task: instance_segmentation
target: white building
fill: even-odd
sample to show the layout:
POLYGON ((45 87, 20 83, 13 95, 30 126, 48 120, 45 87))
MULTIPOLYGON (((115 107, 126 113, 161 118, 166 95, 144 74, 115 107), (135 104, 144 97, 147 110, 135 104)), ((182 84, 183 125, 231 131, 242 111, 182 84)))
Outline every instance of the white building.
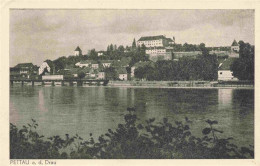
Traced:
POLYGON ((43 73, 46 69, 48 73, 49 72, 50 74, 51 69, 48 63, 47 62, 43 62, 40 66, 38 70, 39 75, 43 74, 43 73))
POLYGON ((233 72, 230 69, 231 66, 235 58, 227 58, 229 59, 225 59, 222 63, 219 64, 218 71, 218 80, 225 81, 234 81, 238 80, 237 78, 233 76, 233 72))
POLYGON ((82 51, 79 47, 78 45, 77 47, 74 51, 75 56, 81 56, 82 55, 82 51))
POLYGON ((103 56, 104 54, 104 52, 102 51, 100 51, 98 52, 97 53, 98 56, 103 56))
POLYGON ((105 79, 105 72, 99 72, 98 75, 98 79, 105 79))
POLYGON ((150 58, 150 60, 155 61, 164 59, 165 60, 172 60, 172 56, 173 48, 172 46, 175 42, 175 37, 171 38, 167 38, 163 35, 158 35, 160 36, 150 36, 142 37, 137 41, 137 45, 141 47, 143 45, 145 45, 146 49, 146 54, 148 54, 150 58))
POLYGON ((239 50, 239 45, 236 40, 234 40, 231 46, 231 52, 237 52, 238 54, 239 50))
POLYGON ((119 68, 118 71, 119 75, 119 79, 125 81, 127 81, 127 72, 125 68, 119 68))
POLYGON ((99 68, 99 64, 97 63, 92 63, 91 66, 93 69, 98 69, 99 68))
POLYGON ((82 67, 80 68, 85 67, 89 67, 91 65, 91 61, 86 61, 88 60, 84 61, 81 61, 75 64, 75 66, 82 67))
POLYGON ((164 35, 161 35, 157 36, 149 36, 141 37, 137 42, 137 46, 140 46, 140 48, 143 44, 147 47, 145 48, 152 47, 165 47, 171 45, 169 44, 174 44, 175 40, 175 37, 172 38, 174 39, 168 38, 167 39, 164 35))
POLYGON ((104 68, 107 68, 111 66, 112 62, 111 60, 102 60, 104 61, 100 61, 100 62, 104 68))
POLYGON ((127 74, 119 74, 119 79, 125 81, 127 81, 127 74))
POLYGON ((231 46, 231 49, 229 57, 233 57, 238 58, 239 56, 239 44, 235 41, 237 40, 234 40, 231 46))

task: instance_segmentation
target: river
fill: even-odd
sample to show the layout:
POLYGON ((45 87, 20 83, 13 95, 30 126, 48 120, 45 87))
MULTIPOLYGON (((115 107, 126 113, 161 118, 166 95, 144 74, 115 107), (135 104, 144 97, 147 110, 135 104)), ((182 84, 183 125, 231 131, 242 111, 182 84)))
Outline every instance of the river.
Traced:
POLYGON ((67 133, 74 136, 76 133, 85 139, 89 139, 89 133, 92 133, 95 138, 104 133, 109 129, 115 129, 118 123, 124 122, 124 117, 127 107, 135 107, 138 118, 143 122, 149 118, 155 117, 158 123, 166 116, 171 122, 178 121, 185 121, 186 116, 193 122, 190 126, 192 133, 197 136, 202 136, 201 130, 207 126, 206 120, 209 119, 218 121, 216 128, 225 132, 218 137, 234 137, 236 143, 242 146, 254 145, 254 89, 192 89, 145 88, 123 87, 105 87, 101 86, 85 87, 63 87, 21 86, 20 84, 10 87, 10 122, 15 124, 19 127, 31 122, 32 118, 36 120, 39 125, 38 132, 46 137, 56 135, 64 136, 67 133))

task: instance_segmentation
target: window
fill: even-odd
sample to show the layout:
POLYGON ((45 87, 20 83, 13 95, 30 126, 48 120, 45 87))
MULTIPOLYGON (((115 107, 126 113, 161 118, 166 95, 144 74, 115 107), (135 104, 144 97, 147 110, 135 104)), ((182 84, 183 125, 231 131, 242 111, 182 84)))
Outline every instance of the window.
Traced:
POLYGON ((222 75, 222 72, 220 72, 220 75, 222 75))

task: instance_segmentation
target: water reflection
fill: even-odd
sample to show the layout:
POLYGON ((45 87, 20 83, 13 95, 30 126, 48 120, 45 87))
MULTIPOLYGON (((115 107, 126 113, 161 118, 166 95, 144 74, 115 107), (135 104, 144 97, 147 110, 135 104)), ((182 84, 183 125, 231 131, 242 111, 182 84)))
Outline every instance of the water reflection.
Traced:
POLYGON ((219 108, 230 108, 232 103, 233 93, 233 89, 218 89, 218 98, 219 108))
POLYGON ((232 136, 240 138, 238 143, 245 144, 253 144, 253 136, 254 126, 253 122, 254 116, 254 90, 224 89, 170 89, 148 88, 131 88, 91 87, 46 87, 24 88, 15 86, 10 89, 10 122, 16 122, 20 125, 27 124, 32 117, 38 121, 40 126, 39 130, 46 135, 63 135, 67 133, 72 134, 78 134, 85 138, 89 138, 89 133, 93 133, 95 137, 104 134, 109 128, 113 129, 116 128, 118 123, 125 121, 123 116, 126 112, 126 107, 136 107, 136 113, 140 120, 144 122, 149 118, 155 117, 157 120, 161 120, 166 116, 173 124, 175 120, 184 121, 186 116, 194 122, 191 127, 193 134, 201 135, 201 129, 206 126, 205 120, 210 119, 219 121, 218 128, 225 131, 225 136, 232 136))
POLYGON ((43 89, 40 89, 38 93, 39 103, 39 110, 44 113, 47 112, 48 112, 48 110, 45 106, 45 102, 44 98, 43 89))

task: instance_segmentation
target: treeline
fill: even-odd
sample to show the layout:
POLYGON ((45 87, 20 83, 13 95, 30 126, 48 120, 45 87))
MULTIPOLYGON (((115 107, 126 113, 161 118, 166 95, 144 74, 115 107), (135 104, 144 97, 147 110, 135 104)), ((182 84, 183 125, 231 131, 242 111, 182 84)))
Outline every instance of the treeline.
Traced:
MULTIPOLYGON (((176 52, 187 52, 198 51, 202 51, 204 49, 205 45, 204 43, 198 44, 200 45, 192 44, 185 43, 183 44, 176 44, 170 45, 173 47, 173 51, 176 52)), ((230 51, 230 47, 208 47, 206 48, 210 51, 230 51)))
POLYGON ((202 131, 203 137, 197 137, 191 134, 189 125, 192 123, 187 117, 185 122, 175 121, 175 124, 170 123, 166 117, 161 123, 155 123, 155 118, 146 120, 146 123, 141 124, 137 122, 137 117, 133 108, 128 108, 128 113, 124 116, 125 122, 122 124, 118 124, 118 127, 114 130, 108 128, 108 132, 100 136, 96 142, 90 133, 90 139, 86 141, 78 135, 74 136, 70 136, 66 134, 65 138, 58 136, 54 136, 47 138, 37 133, 38 124, 32 118, 32 123, 25 126, 21 129, 19 129, 14 125, 10 123, 10 158, 13 159, 83 159, 240 159, 245 158, 250 159, 254 158, 254 146, 244 147, 239 147, 232 143, 233 137, 221 138, 220 134, 224 132, 219 130, 214 126, 219 123, 217 121, 207 120, 208 127, 205 127, 202 131))
POLYGON ((204 43, 198 44, 200 45, 192 44, 185 43, 183 44, 176 44, 170 45, 173 47, 173 51, 176 52, 186 52, 197 51, 201 51, 205 48, 205 44, 204 43))
POLYGON ((149 63, 139 67, 135 69, 134 73, 136 78, 140 79, 144 79, 150 81, 156 80, 157 81, 161 80, 165 81, 174 80, 217 80, 218 66, 217 56, 215 55, 209 55, 208 53, 204 53, 204 54, 197 57, 198 58, 194 58, 184 57, 179 59, 179 61, 175 61, 165 60, 158 61, 153 64, 149 63))

